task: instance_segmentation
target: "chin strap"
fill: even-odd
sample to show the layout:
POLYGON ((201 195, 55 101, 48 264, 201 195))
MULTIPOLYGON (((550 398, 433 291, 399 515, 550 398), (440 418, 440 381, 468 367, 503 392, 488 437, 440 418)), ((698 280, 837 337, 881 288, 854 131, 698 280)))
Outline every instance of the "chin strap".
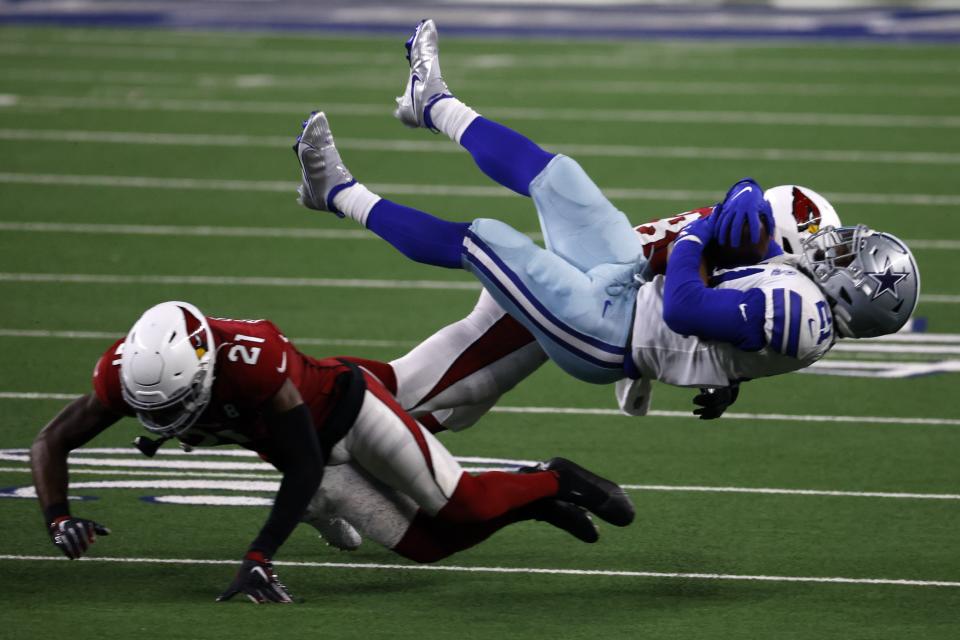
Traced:
MULTIPOLYGON (((144 436, 137 436, 132 443, 143 455, 150 458, 154 457, 157 452, 167 441, 177 436, 161 436, 160 438, 154 439, 144 436)), ((185 443, 181 442, 180 446, 183 451, 188 453, 193 451, 193 447, 185 443)))
POLYGON ((154 439, 144 436, 137 436, 133 441, 133 445, 144 455, 149 458, 153 458, 161 446, 174 436, 161 436, 160 438, 154 439))

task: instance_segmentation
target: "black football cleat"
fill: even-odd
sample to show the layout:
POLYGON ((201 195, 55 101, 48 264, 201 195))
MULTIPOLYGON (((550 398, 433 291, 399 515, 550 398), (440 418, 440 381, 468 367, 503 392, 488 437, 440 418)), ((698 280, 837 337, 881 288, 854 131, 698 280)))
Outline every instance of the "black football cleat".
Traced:
POLYGON ((620 486, 613 482, 597 475, 569 460, 558 456, 540 465, 538 469, 555 471, 558 475, 560 488, 556 498, 583 507, 610 524, 623 527, 629 525, 635 519, 635 509, 633 503, 620 486))
POLYGON ((530 513, 534 520, 545 522, 568 533, 579 540, 586 543, 594 543, 598 541, 599 535, 598 529, 585 509, 576 505, 560 500, 547 498, 540 500, 530 505, 530 513))

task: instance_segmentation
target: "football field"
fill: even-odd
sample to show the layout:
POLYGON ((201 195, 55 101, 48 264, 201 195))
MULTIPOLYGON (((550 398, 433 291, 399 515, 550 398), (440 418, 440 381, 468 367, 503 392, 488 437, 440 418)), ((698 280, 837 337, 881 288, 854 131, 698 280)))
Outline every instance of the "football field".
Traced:
POLYGON ((480 289, 466 273, 411 263, 352 222, 296 206, 299 167, 290 146, 306 113, 326 110, 346 164, 358 179, 386 197, 453 219, 498 218, 534 235, 538 227, 532 203, 486 180, 465 153, 443 137, 404 128, 390 114, 407 76, 401 34, 376 37, 0 27, 0 591, 5 602, 2 638, 145 638, 955 638, 960 636, 960 286, 956 261, 960 248, 960 48, 950 46, 836 43, 506 40, 445 37, 441 26, 444 76, 461 100, 577 161, 636 224, 716 202, 735 180, 750 175, 766 186, 796 182, 830 198, 845 223, 864 223, 899 235, 914 249, 923 278, 916 330, 873 341, 842 342, 811 371, 745 383, 737 404, 720 421, 702 422, 691 417, 693 391, 656 385, 650 417, 619 416, 611 389, 578 383, 547 363, 476 427, 441 439, 469 468, 500 468, 562 454, 627 486, 639 516, 628 529, 601 525, 601 541, 588 546, 542 523, 523 523, 435 566, 416 566, 367 541, 354 553, 334 551, 302 525, 276 557, 280 578, 306 603, 288 608, 214 603, 263 520, 279 476, 239 450, 182 452, 170 444, 151 462, 129 445, 142 428, 126 419, 89 444, 72 460, 73 512, 113 528, 82 562, 68 563, 50 543, 32 492, 25 452, 37 431, 71 398, 89 391, 93 363, 146 307, 167 299, 188 300, 213 317, 270 318, 306 353, 391 359, 471 309, 480 289))

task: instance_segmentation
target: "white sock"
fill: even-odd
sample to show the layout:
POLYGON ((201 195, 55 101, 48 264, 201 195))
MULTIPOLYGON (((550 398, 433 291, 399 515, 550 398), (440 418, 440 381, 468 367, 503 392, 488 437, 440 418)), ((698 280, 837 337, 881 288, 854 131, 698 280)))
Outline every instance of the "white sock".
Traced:
POLYGON ((379 195, 375 194, 359 182, 338 192, 333 199, 334 206, 348 217, 358 222, 365 227, 367 218, 372 208, 382 199, 379 195))
POLYGON ((476 111, 466 105, 456 97, 440 99, 430 107, 429 113, 435 128, 447 135, 450 139, 459 144, 463 134, 469 126, 479 115, 476 111))

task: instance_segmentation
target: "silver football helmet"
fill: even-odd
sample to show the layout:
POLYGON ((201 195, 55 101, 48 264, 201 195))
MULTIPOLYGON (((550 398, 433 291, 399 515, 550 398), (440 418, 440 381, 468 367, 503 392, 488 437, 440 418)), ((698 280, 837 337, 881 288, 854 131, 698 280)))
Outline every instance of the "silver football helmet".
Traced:
POLYGON ((192 304, 179 301, 172 301, 159 304, 147 310, 130 330, 122 347, 120 376, 123 396, 147 430, 168 437, 182 435, 194 424, 209 403, 214 377, 213 370, 216 352, 212 330, 205 316, 192 304))
POLYGON ((873 337, 893 333, 902 328, 915 310, 919 299, 920 283, 919 271, 914 257, 906 245, 893 235, 872 230, 863 225, 824 229, 804 240, 801 263, 828 298, 834 315, 834 322, 840 337, 857 338, 873 337))

